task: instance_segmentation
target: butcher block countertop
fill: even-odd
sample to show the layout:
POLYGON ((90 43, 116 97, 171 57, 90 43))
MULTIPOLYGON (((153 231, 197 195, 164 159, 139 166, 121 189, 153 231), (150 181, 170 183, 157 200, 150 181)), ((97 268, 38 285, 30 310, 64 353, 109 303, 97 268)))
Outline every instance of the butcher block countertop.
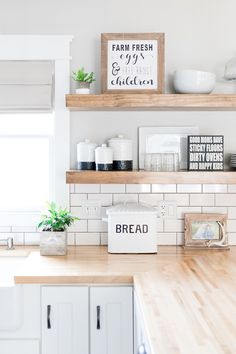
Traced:
POLYGON ((81 283, 94 284, 107 283, 128 284, 133 283, 142 309, 148 336, 154 354, 236 354, 236 248, 231 247, 231 251, 203 250, 184 251, 181 247, 160 247, 160 252, 155 255, 112 255, 107 253, 107 248, 103 246, 81 246, 79 247, 70 247, 67 256, 59 257, 41 257, 38 251, 32 251, 26 260, 24 265, 15 276, 15 282, 19 284, 33 283, 48 284, 74 284, 81 283))

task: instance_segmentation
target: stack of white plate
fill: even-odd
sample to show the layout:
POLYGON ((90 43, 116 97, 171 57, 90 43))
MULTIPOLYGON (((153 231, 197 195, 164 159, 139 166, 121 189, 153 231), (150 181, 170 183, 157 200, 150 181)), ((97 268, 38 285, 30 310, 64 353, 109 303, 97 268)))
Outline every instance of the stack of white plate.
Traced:
POLYGON ((231 154, 230 162, 230 166, 233 168, 236 168, 236 152, 235 154, 231 154))

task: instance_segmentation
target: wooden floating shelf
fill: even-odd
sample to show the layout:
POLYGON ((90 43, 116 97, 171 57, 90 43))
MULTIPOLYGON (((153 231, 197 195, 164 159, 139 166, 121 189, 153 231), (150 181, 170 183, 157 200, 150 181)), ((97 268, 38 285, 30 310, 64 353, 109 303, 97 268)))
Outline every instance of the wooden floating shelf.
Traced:
POLYGON ((72 110, 110 110, 114 109, 147 110, 178 110, 185 109, 189 110, 193 109, 206 110, 214 110, 218 109, 227 110, 236 110, 236 95, 222 94, 149 94, 110 94, 88 95, 80 95, 76 94, 70 95, 66 95, 66 106, 72 110))
POLYGON ((236 184, 236 172, 229 171, 215 172, 191 172, 187 171, 173 172, 159 172, 137 171, 85 171, 71 170, 66 172, 66 180, 67 184, 140 184, 144 183, 151 184, 222 184, 236 184))

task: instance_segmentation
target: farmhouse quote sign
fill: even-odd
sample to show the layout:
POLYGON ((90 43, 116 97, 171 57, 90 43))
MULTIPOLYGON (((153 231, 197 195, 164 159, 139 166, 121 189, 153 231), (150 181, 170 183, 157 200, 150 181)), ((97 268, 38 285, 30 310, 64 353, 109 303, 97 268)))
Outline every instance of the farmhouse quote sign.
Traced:
POLYGON ((152 33, 128 34, 124 33, 110 34, 103 33, 101 36, 101 61, 102 83, 102 93, 119 93, 123 92, 138 93, 163 93, 164 77, 164 33, 152 33))
POLYGON ((221 135, 195 135, 191 136, 188 136, 188 170, 193 171, 220 171, 224 169, 224 137, 221 135))

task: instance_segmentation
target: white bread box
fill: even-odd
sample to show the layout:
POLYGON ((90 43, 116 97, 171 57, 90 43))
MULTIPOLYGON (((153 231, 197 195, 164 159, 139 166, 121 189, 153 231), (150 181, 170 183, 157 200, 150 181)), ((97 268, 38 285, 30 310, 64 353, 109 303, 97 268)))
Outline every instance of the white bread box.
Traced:
POLYGON ((150 206, 136 203, 126 203, 122 204, 118 204, 107 209, 108 233, 108 253, 157 253, 157 235, 156 231, 157 215, 157 210, 150 206))

